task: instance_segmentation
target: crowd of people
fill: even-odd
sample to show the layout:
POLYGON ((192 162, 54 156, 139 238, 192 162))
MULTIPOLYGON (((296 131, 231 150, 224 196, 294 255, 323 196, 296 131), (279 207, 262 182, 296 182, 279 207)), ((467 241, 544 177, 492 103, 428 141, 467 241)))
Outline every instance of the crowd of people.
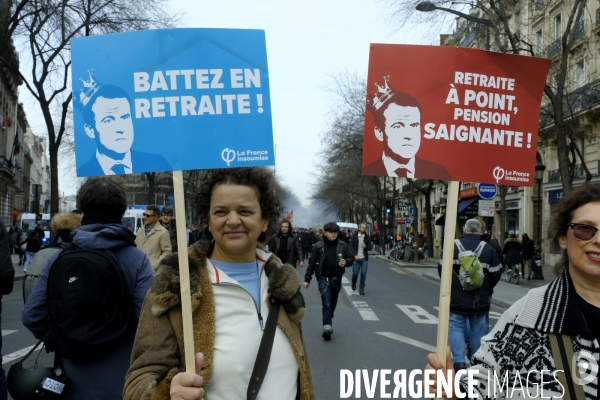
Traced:
MULTIPOLYGON (((123 182, 110 177, 89 178, 77 193, 78 214, 56 215, 52 221, 51 251, 40 250, 37 230, 27 231, 24 260, 42 260, 38 281, 28 297, 22 316, 23 324, 58 355, 81 338, 60 324, 51 284, 71 253, 89 256, 99 252, 114 259, 121 272, 122 302, 112 307, 126 307, 119 335, 91 345, 89 352, 65 352, 57 361, 67 377, 63 399, 203 399, 208 393, 212 399, 242 398, 252 391, 261 391, 258 398, 315 399, 309 359, 302 330, 302 320, 306 312, 302 288, 308 289, 315 277, 322 304, 322 338, 329 342, 334 334, 333 319, 345 270, 352 268, 351 289, 365 294, 369 255, 384 243, 380 234, 368 235, 366 223, 361 223, 357 231, 347 232, 331 221, 318 230, 297 228, 279 215, 272 171, 262 168, 212 170, 207 175, 195 203, 196 212, 206 223, 199 241, 191 228, 187 233, 196 372, 185 371, 179 267, 176 227, 172 208, 149 206, 144 213, 144 225, 135 235, 120 223, 127 206, 123 182), (270 356, 263 350, 267 340, 270 356), (297 268, 306 268, 300 276, 297 268)), ((504 265, 526 263, 534 257, 533 242, 523 233, 522 240, 510 235, 502 249, 478 219, 467 220, 462 237, 455 241, 450 312, 450 351, 444 364, 433 354, 429 355, 427 368, 440 370, 447 375, 461 370, 474 371, 480 398, 485 398, 489 388, 488 373, 508 374, 511 386, 519 374, 527 375, 526 392, 541 384, 550 395, 561 395, 561 382, 544 378, 543 370, 557 370, 560 361, 553 344, 558 340, 575 351, 574 361, 587 380, 578 376, 581 392, 573 392, 573 398, 598 398, 598 381, 588 360, 598 360, 600 329, 600 236, 600 189, 586 184, 564 197, 550 227, 553 243, 563 249, 563 257, 554 270, 558 277, 548 285, 534 289, 505 312, 493 329, 489 332, 489 308, 504 265), (481 279, 465 280, 463 273, 465 253, 477 255, 481 279)), ((9 228, 1 240, 9 257, 19 243, 17 231, 9 228)), ((87 313, 92 322, 117 316, 100 313, 87 313)), ((0 369, 0 393, 7 386, 0 369)), ((68 281, 85 280, 77 274, 68 281)), ((522 272, 531 276, 531 264, 522 272)), ((501 393, 494 398, 507 398, 501 393)), ((424 241, 423 235, 413 238, 424 241)))

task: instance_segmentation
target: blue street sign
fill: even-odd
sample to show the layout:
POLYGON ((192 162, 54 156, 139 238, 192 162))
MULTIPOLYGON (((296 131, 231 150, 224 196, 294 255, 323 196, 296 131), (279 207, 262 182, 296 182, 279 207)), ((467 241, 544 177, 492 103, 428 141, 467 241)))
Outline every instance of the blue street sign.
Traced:
POLYGON ((412 220, 408 218, 405 219, 405 223, 406 225, 410 225, 412 224, 412 220))
POLYGON ((496 195, 498 187, 496 184, 479 183, 477 187, 479 197, 483 199, 493 199, 496 195))
POLYGON ((415 208, 411 207, 409 209, 409 216, 413 216, 414 214, 414 209, 415 208))
POLYGON ((87 176, 182 170, 275 165, 265 35, 264 30, 220 29, 163 29, 127 32, 78 38, 72 40, 72 77, 76 166, 78 176, 87 176))

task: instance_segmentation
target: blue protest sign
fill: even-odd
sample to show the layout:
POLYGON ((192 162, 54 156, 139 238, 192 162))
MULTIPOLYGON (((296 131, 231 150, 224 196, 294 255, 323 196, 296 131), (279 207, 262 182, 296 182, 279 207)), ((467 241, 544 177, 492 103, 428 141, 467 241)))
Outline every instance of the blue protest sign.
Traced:
POLYGON ((480 198, 485 199, 493 199, 496 195, 498 186, 495 184, 479 183, 477 187, 478 194, 480 198))
POLYGON ((72 63, 75 149, 77 176, 86 176, 181 170, 274 165, 272 126, 265 35, 263 30, 207 29, 167 29, 129 32, 72 39, 72 63))

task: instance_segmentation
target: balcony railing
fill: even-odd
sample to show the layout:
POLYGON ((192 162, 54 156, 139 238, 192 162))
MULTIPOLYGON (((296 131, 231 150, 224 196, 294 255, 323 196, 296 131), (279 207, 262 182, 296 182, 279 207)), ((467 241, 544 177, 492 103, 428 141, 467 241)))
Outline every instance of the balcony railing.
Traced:
POLYGON ((10 179, 8 180, 13 180, 15 176, 15 173, 13 164, 5 156, 1 155, 0 158, 0 173, 6 176, 10 179))
POLYGON ((569 105, 573 112, 577 112, 582 109, 589 108, 596 103, 600 102, 600 79, 583 86, 572 92, 567 96, 567 100, 569 105))
MULTIPOLYGON (((567 95, 563 106, 563 110, 567 118, 572 113, 576 113, 582 110, 591 108, 600 103, 600 79, 599 79, 577 89, 567 95)), ((545 126, 553 122, 553 111, 551 105, 546 105, 541 108, 540 117, 540 126, 545 126)))
POLYGON ((585 35, 585 21, 581 19, 576 25, 573 31, 573 40, 576 41, 584 37, 585 35))
POLYGON ((546 48, 546 53, 548 58, 552 58, 559 54, 561 51, 561 46, 562 46, 561 42, 562 38, 558 38, 546 48))
POLYGON ((559 182, 561 181, 560 170, 558 169, 554 170, 552 170, 548 171, 548 182, 559 182))

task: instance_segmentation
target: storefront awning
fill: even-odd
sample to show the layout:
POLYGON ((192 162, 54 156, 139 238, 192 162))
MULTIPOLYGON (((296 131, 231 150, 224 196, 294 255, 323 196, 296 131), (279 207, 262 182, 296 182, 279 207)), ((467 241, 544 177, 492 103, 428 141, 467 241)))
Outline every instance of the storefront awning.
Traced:
POLYGON ((458 205, 458 214, 460 214, 464 212, 466 208, 470 206, 472 204, 480 198, 478 197, 472 197, 470 198, 461 200, 458 205))
MULTIPOLYGON (((479 197, 470 197, 472 198, 463 199, 459 201, 458 206, 458 215, 464 214, 466 209, 470 206, 476 201, 479 200, 479 197)), ((446 214, 442 214, 436 221, 435 224, 441 226, 445 225, 445 222, 446 214)))

